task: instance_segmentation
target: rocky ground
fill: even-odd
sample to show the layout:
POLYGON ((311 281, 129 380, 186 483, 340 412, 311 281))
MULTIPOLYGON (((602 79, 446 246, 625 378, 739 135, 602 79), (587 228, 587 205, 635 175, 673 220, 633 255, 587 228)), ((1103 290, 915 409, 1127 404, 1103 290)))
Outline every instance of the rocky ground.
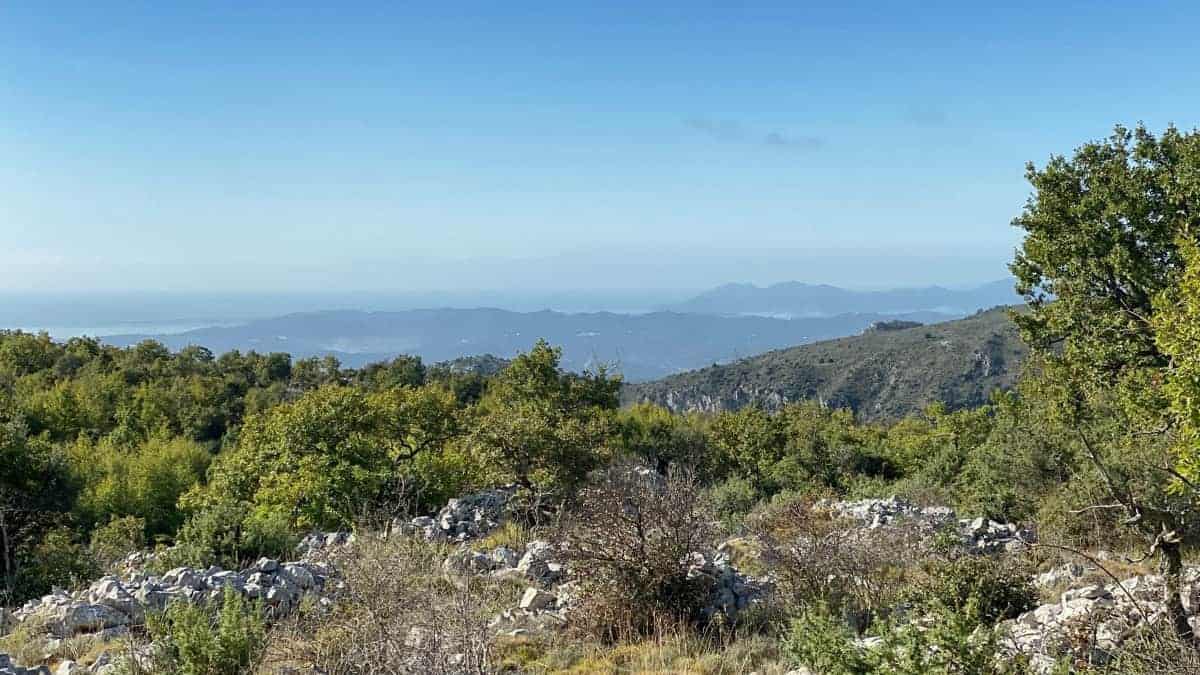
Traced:
MULTIPOLYGON (((352 551, 354 535, 336 532, 312 534, 299 543, 296 560, 287 562, 264 558, 243 570, 176 568, 157 575, 146 571, 153 554, 133 553, 119 566, 119 571, 73 593, 60 590, 0 615, 0 634, 18 630, 43 634, 48 649, 65 640, 88 640, 100 645, 100 654, 85 666, 67 659, 48 666, 20 667, 0 653, 0 675, 27 673, 106 673, 115 671, 121 658, 139 658, 138 654, 104 652, 102 646, 141 627, 148 612, 159 611, 175 602, 208 603, 230 589, 262 604, 270 619, 282 618, 307 601, 319 608, 333 605, 343 583, 338 577, 334 553, 352 551)), ((501 488, 451 500, 437 515, 393 523, 381 536, 417 537, 455 546, 442 564, 446 575, 483 575, 527 586, 517 605, 498 614, 489 625, 495 635, 516 636, 557 630, 565 625, 578 592, 558 543, 542 540, 529 541, 521 551, 500 545, 485 551, 470 546, 502 524, 512 488, 501 488)), ((1077 626, 1092 626, 1092 638, 1085 646, 1093 662, 1120 646, 1137 626, 1162 620, 1162 577, 1142 576, 1105 584, 1091 583, 1095 570, 1073 563, 1039 574, 1034 582, 1045 588, 1064 588, 1057 602, 1048 603, 1000 626, 1009 654, 1026 654, 1039 669, 1047 672, 1063 654, 1080 647, 1077 626)), ((949 534, 965 551, 985 555, 1019 552, 1037 539, 1031 530, 980 518, 962 519, 946 507, 919 507, 897 498, 818 503, 844 521, 847 528, 868 531, 904 527, 930 537, 949 534)), ((770 573, 757 577, 739 571, 733 563, 729 544, 690 554, 689 576, 709 578, 711 590, 706 614, 734 620, 741 611, 769 597, 774 585, 770 573)), ((1185 605, 1190 615, 1200 610, 1200 570, 1189 570, 1185 605)))

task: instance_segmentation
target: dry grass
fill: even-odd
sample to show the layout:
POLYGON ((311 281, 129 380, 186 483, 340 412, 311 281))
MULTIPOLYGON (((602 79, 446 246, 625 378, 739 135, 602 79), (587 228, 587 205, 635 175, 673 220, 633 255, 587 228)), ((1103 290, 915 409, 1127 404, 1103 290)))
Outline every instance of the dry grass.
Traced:
POLYGON ((551 643, 543 639, 523 637, 505 639, 497 645, 497 653, 503 666, 516 671, 540 675, 627 674, 650 675, 747 675, 751 673, 762 675, 784 675, 789 669, 781 657, 776 641, 760 636, 751 637, 724 644, 699 634, 685 626, 677 626, 673 629, 665 629, 650 638, 607 646, 588 642, 551 643))
POLYGON ((508 520, 498 528, 484 537, 472 543, 471 548, 476 551, 489 552, 500 546, 508 547, 520 555, 525 549, 527 544, 535 538, 530 528, 520 524, 513 520, 508 520))

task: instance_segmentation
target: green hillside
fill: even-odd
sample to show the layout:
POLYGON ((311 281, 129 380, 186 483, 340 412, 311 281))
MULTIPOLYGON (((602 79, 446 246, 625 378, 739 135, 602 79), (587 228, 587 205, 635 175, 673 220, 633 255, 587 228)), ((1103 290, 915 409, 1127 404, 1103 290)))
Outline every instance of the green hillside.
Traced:
POLYGON ((651 382, 627 386, 623 394, 626 402, 651 401, 678 411, 735 409, 756 403, 771 408, 790 401, 818 399, 833 407, 850 407, 864 420, 896 419, 939 400, 952 409, 974 406, 986 401, 992 389, 1011 387, 1026 351, 1005 308, 995 308, 961 320, 908 328, 869 330, 860 335, 774 351, 725 365, 716 365, 651 382))

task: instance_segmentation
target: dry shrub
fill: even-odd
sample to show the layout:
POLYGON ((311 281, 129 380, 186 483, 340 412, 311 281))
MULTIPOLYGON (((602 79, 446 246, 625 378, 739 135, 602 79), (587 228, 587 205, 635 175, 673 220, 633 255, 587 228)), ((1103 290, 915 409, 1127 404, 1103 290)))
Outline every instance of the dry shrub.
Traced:
POLYGON ((636 465, 619 464, 606 469, 581 491, 564 525, 565 553, 572 575, 580 584, 579 606, 570 612, 571 626, 587 635, 609 642, 652 634, 664 626, 698 622, 710 589, 703 580, 689 578, 690 554, 710 547, 715 529, 695 477, 680 470, 665 478, 636 465))
POLYGON ((1115 653, 1111 662, 1105 666, 1095 668, 1095 671, 1115 675, 1200 675, 1200 649, 1194 644, 1185 644, 1174 635, 1168 622, 1159 620, 1152 627, 1143 627, 1126 640, 1115 653))
POLYGON ((338 555, 335 563, 345 587, 335 594, 333 609, 308 608, 274 628, 268 642, 267 665, 272 668, 293 667, 331 675, 413 673, 483 675, 496 672, 491 660, 491 633, 486 624, 501 610, 516 603, 517 588, 481 577, 448 577, 441 570, 447 549, 409 538, 393 537, 383 541, 363 536, 353 548, 338 555))
POLYGON ((865 630, 878 613, 895 605, 909 583, 909 575, 929 553, 927 537, 916 525, 895 524, 875 530, 863 528, 855 522, 837 518, 811 497, 801 497, 774 504, 751 520, 751 529, 761 541, 763 562, 777 575, 779 602, 796 611, 816 602, 839 610, 858 631, 865 630))

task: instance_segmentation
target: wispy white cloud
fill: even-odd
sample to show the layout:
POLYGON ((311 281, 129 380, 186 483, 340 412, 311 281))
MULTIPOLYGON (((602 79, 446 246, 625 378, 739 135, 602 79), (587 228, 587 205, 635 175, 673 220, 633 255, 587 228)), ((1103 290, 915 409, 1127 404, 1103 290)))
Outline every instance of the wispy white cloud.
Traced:
POLYGON ((742 143, 761 146, 777 150, 793 152, 809 152, 821 149, 826 145, 826 139, 812 135, 796 135, 780 130, 766 130, 749 128, 738 121, 706 118, 691 118, 685 121, 686 126, 715 140, 726 142, 742 143))

